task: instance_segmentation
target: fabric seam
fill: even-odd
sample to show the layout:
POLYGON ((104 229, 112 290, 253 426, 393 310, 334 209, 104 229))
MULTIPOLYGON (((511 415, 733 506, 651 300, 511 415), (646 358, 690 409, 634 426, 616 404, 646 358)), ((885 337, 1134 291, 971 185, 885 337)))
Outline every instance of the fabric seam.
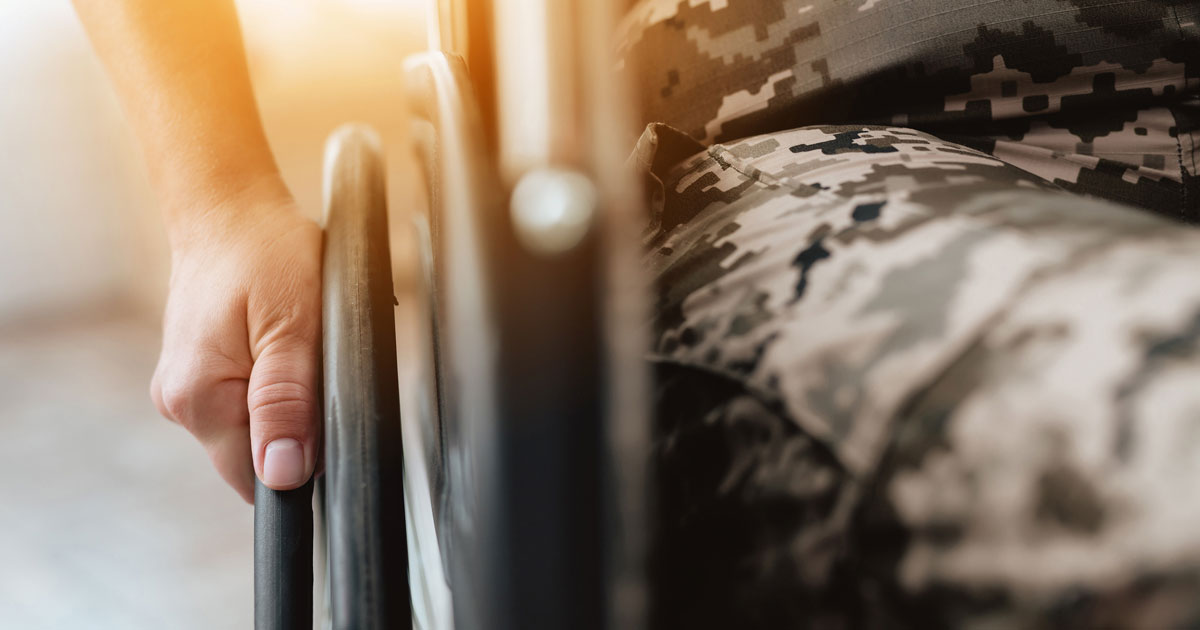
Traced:
MULTIPOLYGON (((1195 158, 1195 147, 1189 131, 1189 143, 1191 147, 1190 155, 1192 166, 1192 172, 1188 174, 1183 154, 1182 140, 1181 136, 1183 132, 1179 117, 1176 113, 1176 107, 1173 103, 1166 107, 1171 113, 1175 124, 1176 132, 1175 138, 1177 147, 1177 156, 1180 172, 1180 219, 1187 222, 1189 218, 1188 199, 1188 179, 1194 176, 1196 171, 1195 158)), ((1172 14, 1176 22, 1179 35, 1183 38, 1183 29, 1178 14, 1177 6, 1171 6, 1172 14)))

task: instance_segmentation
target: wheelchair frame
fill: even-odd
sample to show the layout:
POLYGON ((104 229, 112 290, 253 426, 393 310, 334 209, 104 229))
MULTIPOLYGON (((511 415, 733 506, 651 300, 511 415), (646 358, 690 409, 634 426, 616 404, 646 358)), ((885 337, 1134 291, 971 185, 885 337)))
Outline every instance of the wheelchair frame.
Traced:
MULTIPOLYGON (((429 14, 431 50, 405 61, 416 146, 425 170, 430 205, 413 219, 421 242, 424 285, 419 296, 428 321, 429 343, 423 350, 428 398, 401 427, 381 160, 368 132, 353 129, 336 132, 327 148, 324 346, 327 474, 317 485, 318 529, 328 548, 325 624, 337 628, 636 628, 644 625, 647 603, 644 563, 648 439, 647 372, 641 361, 644 289, 638 270, 638 195, 624 163, 629 144, 625 99, 611 77, 610 36, 614 7, 605 1, 509 0, 494 15, 487 0, 435 0, 429 14), (427 523, 431 512, 436 536, 406 527, 405 516, 427 523)), ((309 490, 278 493, 260 487, 256 495, 256 627, 311 628, 312 620, 301 614, 311 596, 309 490)))

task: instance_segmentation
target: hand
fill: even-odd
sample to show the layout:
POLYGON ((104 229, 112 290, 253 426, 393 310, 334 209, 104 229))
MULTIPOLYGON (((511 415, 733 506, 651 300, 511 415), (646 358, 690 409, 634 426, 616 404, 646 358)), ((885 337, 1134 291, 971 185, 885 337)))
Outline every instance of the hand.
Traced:
POLYGON ((321 228, 299 214, 287 191, 274 190, 239 195, 204 212, 191 212, 194 221, 172 232, 172 272, 165 316, 162 352, 151 385, 151 395, 161 414, 185 427, 201 442, 219 473, 248 502, 253 503, 253 474, 277 491, 299 487, 313 474, 320 441, 318 389, 321 318, 321 228))

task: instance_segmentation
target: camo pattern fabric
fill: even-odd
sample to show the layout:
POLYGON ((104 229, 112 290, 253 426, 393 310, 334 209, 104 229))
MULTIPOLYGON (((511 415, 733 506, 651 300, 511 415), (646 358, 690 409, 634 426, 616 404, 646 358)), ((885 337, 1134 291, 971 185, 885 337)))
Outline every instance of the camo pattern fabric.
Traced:
POLYGON ((1068 189, 1136 205, 1189 221, 1200 221, 1200 180, 1197 176, 1197 143, 1200 109, 1200 3, 1179 0, 741 0, 643 0, 630 9, 620 34, 621 65, 639 94, 645 121, 672 124, 705 144, 814 124, 881 124, 915 128, 988 153, 1068 189))
POLYGON ((898 628, 1179 627, 1200 622, 1200 304, 1200 231, 1150 213, 1071 192, 993 156, 910 128, 861 125, 814 125, 705 147, 687 134, 651 124, 634 155, 654 193, 645 263, 658 282, 652 359, 659 367, 655 452, 658 469, 657 628, 898 628))

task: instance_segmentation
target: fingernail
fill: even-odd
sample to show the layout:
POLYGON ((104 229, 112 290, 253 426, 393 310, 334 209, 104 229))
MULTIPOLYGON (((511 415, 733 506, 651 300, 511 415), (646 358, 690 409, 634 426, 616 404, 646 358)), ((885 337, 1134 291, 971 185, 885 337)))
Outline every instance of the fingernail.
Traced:
POLYGON ((299 485, 305 481, 305 460, 303 447, 297 440, 290 438, 282 438, 270 442, 265 449, 263 468, 263 481, 266 485, 274 487, 299 485))

